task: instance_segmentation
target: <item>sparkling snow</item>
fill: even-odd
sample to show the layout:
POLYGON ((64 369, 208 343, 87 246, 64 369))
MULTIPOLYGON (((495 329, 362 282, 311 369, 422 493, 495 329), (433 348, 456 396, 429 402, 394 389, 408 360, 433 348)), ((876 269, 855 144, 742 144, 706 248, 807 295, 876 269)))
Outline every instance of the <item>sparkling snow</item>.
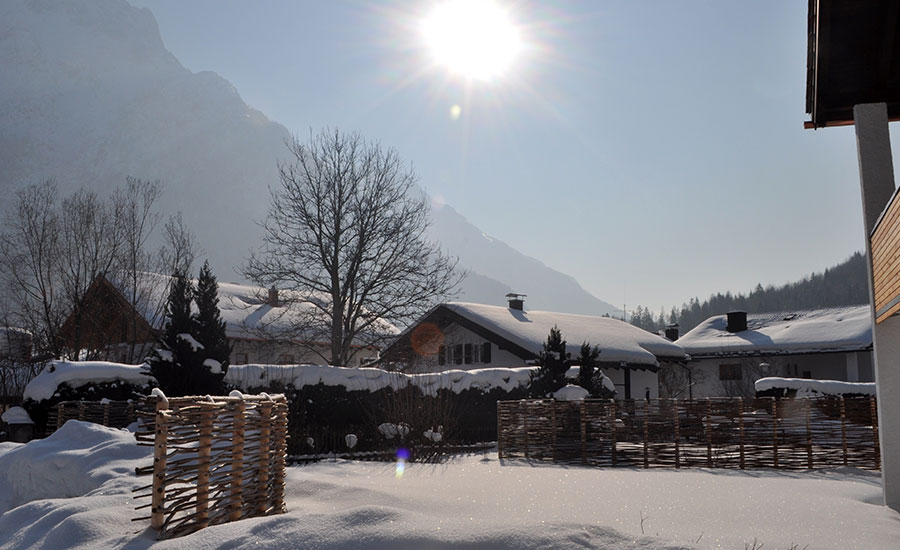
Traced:
POLYGON ((176 550, 303 549, 335 550, 502 549, 639 549, 716 548, 741 550, 756 540, 767 550, 795 548, 894 550, 900 537, 900 514, 881 506, 880 476, 853 469, 808 472, 642 469, 597 469, 516 463, 501 464, 494 453, 458 458, 443 464, 406 464, 402 470, 392 463, 338 461, 288 468, 286 495, 288 513, 215 526, 182 538, 157 542, 146 521, 131 522, 147 510, 135 511, 131 489, 150 482, 150 476, 135 477, 134 467, 151 463, 151 447, 138 447, 128 432, 72 421, 47 439, 24 444, 2 443, 0 451, 0 549, 165 549, 176 550))

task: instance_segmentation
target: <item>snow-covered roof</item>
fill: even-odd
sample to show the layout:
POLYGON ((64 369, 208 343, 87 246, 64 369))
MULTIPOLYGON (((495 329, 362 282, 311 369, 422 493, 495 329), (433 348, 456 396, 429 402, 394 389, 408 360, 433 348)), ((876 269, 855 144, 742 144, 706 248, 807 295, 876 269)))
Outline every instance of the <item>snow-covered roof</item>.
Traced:
POLYGON ((834 395, 854 394, 876 396, 876 383, 847 382, 843 381, 773 377, 766 377, 755 381, 755 391, 760 392, 775 389, 790 389, 797 390, 797 397, 817 397, 825 395, 836 396, 834 395))
POLYGON ((582 343, 587 342, 600 348, 600 361, 605 362, 657 365, 660 359, 685 360, 685 351, 679 346, 659 336, 614 318, 541 311, 522 311, 499 306, 460 302, 449 302, 441 306, 494 333, 526 350, 536 354, 541 351, 550 331, 554 326, 558 327, 567 343, 567 351, 577 358, 582 343))
MULTIPOLYGON (((229 338, 289 337, 296 338, 309 337, 314 338, 316 334, 305 334, 296 328, 324 322, 324 315, 317 305, 325 303, 324 298, 316 295, 301 296, 298 292, 278 290, 278 303, 272 304, 269 299, 269 290, 258 286, 224 282, 218 282, 219 307, 222 320, 226 323, 226 333, 229 338)), ((171 277, 153 273, 141 273, 148 296, 144 301, 150 306, 135 307, 155 329, 161 329, 166 318, 158 312, 159 304, 164 305, 171 277)), ((398 334, 399 330, 390 322, 380 319, 375 322, 375 330, 380 334, 398 334)), ((192 304, 192 309, 196 311, 196 304, 192 304)), ((112 281, 115 286, 122 288, 116 282, 112 281)), ((196 278, 191 282, 196 285, 196 278)))
POLYGON ((87 362, 76 362, 52 361, 38 375, 27 384, 23 394, 24 398, 39 401, 51 398, 61 384, 67 384, 72 387, 77 387, 88 384, 119 381, 141 386, 154 382, 154 378, 148 374, 146 365, 131 365, 99 361, 87 362))
POLYGON ((803 311, 755 314, 747 314, 747 330, 732 333, 726 330, 728 316, 722 315, 709 318, 676 341, 693 359, 709 356, 771 355, 858 351, 872 348, 872 323, 870 306, 864 305, 803 311))

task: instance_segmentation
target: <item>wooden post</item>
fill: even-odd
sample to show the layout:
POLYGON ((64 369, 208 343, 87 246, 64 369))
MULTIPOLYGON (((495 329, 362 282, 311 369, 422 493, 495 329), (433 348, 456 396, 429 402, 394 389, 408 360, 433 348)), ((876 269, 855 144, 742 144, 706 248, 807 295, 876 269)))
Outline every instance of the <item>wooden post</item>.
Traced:
POLYGON ((675 452, 675 465, 676 469, 680 469, 680 423, 678 405, 678 400, 674 398, 673 403, 674 436, 675 452))
POLYGON ((505 442, 503 436, 503 424, 501 420, 502 417, 501 412, 501 406, 502 402, 498 400, 496 412, 497 430, 498 458, 501 461, 504 457, 504 448, 505 442))
POLYGON ((109 427, 110 425, 110 403, 106 401, 103 405, 103 425, 109 427))
POLYGON ((705 432, 707 447, 707 468, 713 468, 712 453, 712 444, 711 421, 711 402, 709 398, 706 398, 705 432))
POLYGON ((557 462, 557 434, 558 430, 557 425, 557 401, 555 400, 550 400, 551 414, 551 457, 553 462, 557 462))
POLYGON ((772 401, 772 422, 773 426, 772 430, 773 440, 773 463, 775 468, 779 467, 778 449, 777 434, 777 426, 778 422, 777 413, 777 400, 773 398, 772 401))
POLYGON ((530 459, 530 438, 528 426, 528 422, 530 413, 530 401, 520 401, 520 404, 524 410, 523 421, 522 423, 525 436, 525 443, 524 454, 526 459, 530 459))
POLYGON ((56 406, 57 414, 56 425, 56 429, 59 430, 63 425, 65 421, 65 411, 66 403, 62 402, 56 406))
POLYGON ((881 458, 879 434, 878 418, 876 402, 876 397, 870 397, 870 408, 871 422, 873 430, 874 446, 875 469, 881 469, 881 458))
POLYGON ((739 412, 738 410, 739 426, 739 439, 740 461, 740 469, 745 469, 745 442, 744 419, 744 413, 743 398, 738 397, 738 402, 739 412))
POLYGON ((259 407, 260 411, 260 415, 258 471, 257 514, 264 515, 268 507, 269 464, 270 438, 270 430, 272 407, 271 402, 263 402, 259 407))
POLYGON ((78 420, 80 421, 84 421, 85 419, 85 412, 86 408, 85 403, 82 399, 82 401, 79 401, 77 406, 78 410, 78 420))
MULTIPOLYGON (((216 413, 213 407, 202 408, 199 430, 197 469, 197 497, 196 505, 197 523, 200 529, 205 528, 208 524, 209 490, 210 462, 212 443, 212 435, 213 417, 216 413)), ((201 402, 201 408, 208 404, 201 402)))
POLYGON ((273 512, 279 513, 284 511, 285 466, 286 459, 287 421, 287 406, 285 401, 281 401, 276 406, 275 421, 274 447, 272 455, 274 460, 274 472, 272 502, 273 502, 273 512))
POLYGON ((644 467, 645 469, 649 468, 649 457, 648 453, 649 433, 648 427, 649 405, 649 401, 645 400, 644 420, 643 433, 643 449, 644 467))
POLYGON ((611 461, 613 466, 617 466, 617 458, 616 449, 617 445, 616 420, 616 404, 614 399, 610 399, 609 412, 610 429, 609 431, 611 439, 611 461))
POLYGON ((810 399, 805 399, 806 432, 807 440, 807 465, 808 469, 813 469, 812 437, 811 428, 811 422, 810 418, 811 414, 811 410, 810 399))
POLYGON ((846 431, 846 415, 845 400, 843 396, 840 399, 841 433, 842 448, 843 460, 843 465, 848 467, 848 453, 846 431))
POLYGON ((229 521, 238 521, 241 517, 243 499, 242 490, 244 463, 245 413, 245 402, 241 400, 235 403, 232 433, 232 447, 231 460, 230 483, 229 521))
POLYGON ((580 427, 581 445, 582 463, 587 465, 587 417, 586 404, 583 399, 580 404, 580 427))
POLYGON ((166 476, 168 426, 165 412, 168 408, 168 401, 163 397, 157 397, 156 404, 153 473, 151 501, 151 527, 160 532, 164 524, 165 493, 166 489, 165 480, 166 476))

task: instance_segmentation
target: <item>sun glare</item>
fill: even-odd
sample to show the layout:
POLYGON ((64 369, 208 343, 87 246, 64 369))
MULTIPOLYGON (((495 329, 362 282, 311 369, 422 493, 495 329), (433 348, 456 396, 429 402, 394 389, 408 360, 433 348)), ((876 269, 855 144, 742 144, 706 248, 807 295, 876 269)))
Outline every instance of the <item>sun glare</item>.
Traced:
POLYGON ((438 4, 423 21, 422 34, 435 60, 452 72, 476 80, 489 80, 502 76, 509 70, 522 48, 522 43, 519 31, 510 18, 507 10, 497 3, 489 0, 449 0, 438 4))

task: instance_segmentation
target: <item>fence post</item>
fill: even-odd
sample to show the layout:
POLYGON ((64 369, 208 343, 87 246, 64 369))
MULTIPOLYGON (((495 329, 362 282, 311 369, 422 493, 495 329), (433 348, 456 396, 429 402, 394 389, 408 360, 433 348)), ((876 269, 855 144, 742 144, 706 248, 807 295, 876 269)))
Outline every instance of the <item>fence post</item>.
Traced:
POLYGON ((807 465, 808 469, 813 469, 812 437, 810 415, 811 417, 811 410, 810 399, 805 399, 806 430, 807 442, 807 465))
POLYGON ((848 454, 846 432, 846 417, 845 398, 841 396, 840 401, 841 432, 842 449, 843 459, 843 465, 848 467, 848 454))
POLYGON ((528 421, 530 413, 530 401, 520 401, 520 403, 523 407, 525 411, 523 416, 523 420, 522 424, 524 432, 525 438, 525 443, 524 454, 526 459, 530 459, 530 439, 528 421))
POLYGON ((745 469, 745 442, 744 419, 744 411, 743 398, 739 396, 738 401, 739 412, 738 410, 739 426, 739 440, 740 460, 740 469, 745 469))
POLYGON ((501 411, 501 406, 503 402, 499 401, 497 403, 496 415, 497 427, 498 458, 498 459, 502 460, 504 457, 504 446, 505 442, 503 436, 503 427, 501 411))
POLYGON ((270 434, 270 423, 272 408, 271 402, 263 402, 260 406, 260 417, 258 471, 257 513, 261 515, 265 515, 268 505, 269 466, 270 434))
POLYGON ((778 451, 777 432, 777 426, 778 422, 777 413, 777 399, 772 398, 772 417, 773 433, 772 431, 773 439, 773 459, 774 467, 777 468, 779 467, 778 451))
POLYGON ((551 413, 551 422, 552 426, 551 433, 551 456, 553 463, 557 462, 557 434, 558 430, 557 425, 557 401, 554 399, 550 401, 551 413))
POLYGON ((85 419, 85 412, 86 408, 85 403, 82 399, 82 401, 79 401, 77 406, 78 410, 78 420, 80 421, 84 421, 85 419))
POLYGON ((870 408, 871 424, 873 429, 874 447, 874 457, 875 469, 881 469, 881 462, 880 449, 878 419, 876 403, 876 397, 870 397, 870 408))
POLYGON ((611 459, 613 467, 617 465, 617 458, 616 449, 617 445, 616 420, 616 404, 614 399, 610 399, 609 414, 611 441, 611 459))
POLYGON ((155 431, 153 474, 151 502, 151 527, 159 532, 164 526, 164 510, 165 504, 167 447, 168 427, 165 412, 168 408, 168 399, 159 395, 156 400, 155 431))
POLYGON ((680 423, 678 407, 678 400, 677 398, 673 400, 674 437, 675 449, 675 465, 676 469, 680 468, 680 423))
POLYGON ((236 521, 241 518, 243 494, 242 496, 244 446, 245 430, 245 404, 242 399, 236 402, 234 409, 232 436, 233 441, 232 446, 230 479, 231 485, 230 489, 229 516, 229 521, 236 521))
POLYGON ((210 406, 203 407, 207 403, 201 403, 201 416, 199 426, 198 456, 197 463, 197 499, 196 506, 197 522, 200 529, 205 528, 208 524, 208 518, 210 463, 212 443, 212 436, 213 416, 216 410, 210 406))
POLYGON ((643 442, 643 449, 644 467, 645 469, 649 468, 648 442, 649 436, 648 426, 649 406, 649 401, 644 400, 645 405, 644 410, 643 442))
POLYGON ((711 402, 709 398, 706 398, 705 432, 707 447, 707 467, 711 469, 713 465, 712 456, 712 445, 711 422, 711 402))
POLYGON ((103 425, 109 427, 110 425, 110 403, 106 401, 103 405, 103 425))
POLYGON ((64 423, 66 402, 60 402, 56 407, 57 412, 56 427, 57 431, 61 428, 64 423))
POLYGON ((587 417, 586 404, 583 399, 580 404, 580 427, 581 443, 582 463, 587 465, 587 417))
POLYGON ((275 418, 274 451, 274 468, 273 491, 272 497, 273 505, 273 511, 277 513, 284 511, 285 463, 287 433, 287 408, 286 401, 280 401, 276 404, 275 411, 275 418))

